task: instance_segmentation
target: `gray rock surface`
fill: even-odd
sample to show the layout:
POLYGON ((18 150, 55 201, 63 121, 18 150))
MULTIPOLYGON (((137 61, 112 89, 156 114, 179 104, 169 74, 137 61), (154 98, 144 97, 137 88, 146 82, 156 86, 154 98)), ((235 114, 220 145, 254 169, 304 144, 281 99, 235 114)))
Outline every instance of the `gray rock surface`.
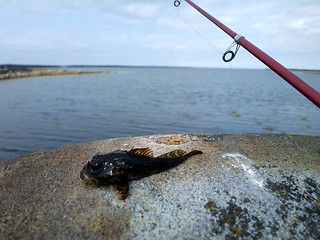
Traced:
POLYGON ((162 135, 104 140, 69 146, 40 153, 36 153, 13 159, 0 162, 0 239, 260 239, 320 239, 320 137, 284 135, 244 134, 232 135, 162 135), (129 197, 124 201, 118 200, 111 187, 88 187, 79 179, 79 173, 84 164, 88 162, 94 154, 123 149, 128 150, 132 147, 151 147, 155 156, 175 149, 194 150, 202 150, 204 154, 194 156, 176 168, 130 183, 129 197))

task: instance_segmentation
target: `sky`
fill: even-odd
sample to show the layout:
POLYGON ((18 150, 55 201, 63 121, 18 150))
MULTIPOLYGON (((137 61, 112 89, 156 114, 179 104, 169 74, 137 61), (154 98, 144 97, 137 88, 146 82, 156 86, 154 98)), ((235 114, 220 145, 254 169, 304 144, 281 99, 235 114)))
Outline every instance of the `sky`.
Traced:
MULTIPOLYGON (((183 0, 178 8, 174 7, 173 0, 66 0, 0 0, 0 64, 90 65, 176 66, 199 67, 229 67, 229 64, 222 61, 222 55, 229 47, 233 40, 205 18, 183 0)), ((320 0, 193 0, 197 4, 237 33, 242 35, 252 43, 288 68, 311 69, 320 69, 319 55, 320 51, 320 0)), ((262 63, 241 47, 231 65, 235 68, 267 68, 262 63)))

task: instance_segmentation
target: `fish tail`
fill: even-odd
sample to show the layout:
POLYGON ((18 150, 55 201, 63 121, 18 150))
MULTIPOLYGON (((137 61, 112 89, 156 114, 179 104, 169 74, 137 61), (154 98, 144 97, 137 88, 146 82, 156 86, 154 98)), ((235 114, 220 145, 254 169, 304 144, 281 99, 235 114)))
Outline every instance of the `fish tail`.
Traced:
POLYGON ((203 152, 199 150, 194 150, 190 152, 191 153, 186 154, 187 159, 188 158, 194 155, 201 154, 203 154, 203 152))

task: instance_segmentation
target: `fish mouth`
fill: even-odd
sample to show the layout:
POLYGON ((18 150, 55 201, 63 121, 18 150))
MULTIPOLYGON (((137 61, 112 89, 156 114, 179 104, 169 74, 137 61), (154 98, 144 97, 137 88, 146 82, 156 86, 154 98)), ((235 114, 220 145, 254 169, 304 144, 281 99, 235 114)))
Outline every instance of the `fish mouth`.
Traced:
POLYGON ((99 183, 100 182, 96 179, 87 175, 84 171, 83 169, 80 174, 80 178, 87 184, 91 185, 92 187, 96 187, 99 183))

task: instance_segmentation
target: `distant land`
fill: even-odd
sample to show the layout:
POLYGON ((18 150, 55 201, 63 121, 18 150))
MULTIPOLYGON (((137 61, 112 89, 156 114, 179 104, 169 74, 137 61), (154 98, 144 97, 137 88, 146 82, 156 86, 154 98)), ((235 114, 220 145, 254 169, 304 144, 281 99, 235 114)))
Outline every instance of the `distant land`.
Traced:
MULTIPOLYGON (((93 67, 97 68, 108 67, 128 67, 151 68, 177 68, 173 66, 139 66, 131 65, 133 66, 127 65, 34 65, 12 64, 0 64, 0 80, 25 77, 43 76, 54 75, 58 75, 81 74, 91 74, 106 73, 110 73, 110 71, 100 71, 84 70, 74 69, 77 68, 84 68, 93 67)), ((302 71, 307 72, 313 74, 320 74, 320 70, 298 69, 288 69, 294 71, 302 71)), ((179 68, 191 68, 189 67, 176 67, 179 68)))
POLYGON ((66 68, 63 66, 51 65, 53 66, 41 65, 21 65, 7 64, 5 65, 0 65, 0 80, 4 80, 9 79, 25 77, 44 76, 55 75, 59 75, 82 74, 91 74, 106 73, 110 73, 110 71, 96 71, 84 70, 70 69, 66 68))

